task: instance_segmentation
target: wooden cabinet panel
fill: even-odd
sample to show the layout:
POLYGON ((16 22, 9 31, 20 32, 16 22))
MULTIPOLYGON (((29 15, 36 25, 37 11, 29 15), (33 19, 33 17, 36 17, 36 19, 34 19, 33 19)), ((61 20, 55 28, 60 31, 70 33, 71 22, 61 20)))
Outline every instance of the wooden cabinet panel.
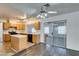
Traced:
POLYGON ((17 28, 17 30, 25 30, 25 24, 23 23, 18 23, 20 24, 16 24, 17 28))
POLYGON ((32 37, 32 42, 35 43, 39 43, 40 41, 40 35, 33 34, 32 37))
POLYGON ((11 37, 11 47, 16 50, 19 50, 19 41, 17 40, 18 38, 11 37))
POLYGON ((8 22, 4 23, 3 24, 3 28, 4 30, 8 30, 10 26, 10 23, 6 23, 8 22))
POLYGON ((35 21, 34 26, 36 30, 40 30, 40 22, 36 22, 35 21))
POLYGON ((3 34, 3 41, 6 42, 11 41, 11 36, 8 34, 3 34))

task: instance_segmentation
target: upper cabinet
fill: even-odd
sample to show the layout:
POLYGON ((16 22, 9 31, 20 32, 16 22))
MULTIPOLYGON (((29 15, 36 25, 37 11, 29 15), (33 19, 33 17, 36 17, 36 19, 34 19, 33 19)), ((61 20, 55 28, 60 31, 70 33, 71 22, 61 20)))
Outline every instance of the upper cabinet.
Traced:
POLYGON ((8 30, 10 26, 10 25, 9 21, 7 21, 3 23, 3 28, 4 30, 8 30))
POLYGON ((21 23, 15 22, 11 21, 13 22, 4 22, 3 25, 3 29, 5 30, 9 30, 10 27, 16 27, 16 30, 25 30, 25 23, 23 23, 19 22, 21 23))
POLYGON ((17 23, 16 26, 17 30, 25 30, 25 23, 17 23))
MULTIPOLYGON (((6 20, 8 21, 4 22, 3 27, 4 30, 7 30, 11 27, 16 27, 16 30, 25 30, 27 26, 25 25, 31 25, 34 29, 34 30, 38 31, 36 30, 40 30, 40 23, 38 19, 34 18, 29 18, 28 21, 24 22, 23 20, 23 22, 18 20, 6 20)), ((32 29, 31 28, 31 30, 32 30, 32 29)))
POLYGON ((36 30, 40 30, 40 22, 38 21, 37 20, 34 24, 34 26, 36 30))

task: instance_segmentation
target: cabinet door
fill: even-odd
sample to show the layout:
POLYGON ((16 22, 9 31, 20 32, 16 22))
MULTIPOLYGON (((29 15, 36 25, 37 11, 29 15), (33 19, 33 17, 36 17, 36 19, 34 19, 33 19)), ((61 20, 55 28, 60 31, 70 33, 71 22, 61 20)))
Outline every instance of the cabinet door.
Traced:
POLYGON ((36 30, 40 30, 40 22, 36 22, 35 21, 34 26, 36 30))
POLYGON ((3 23, 3 28, 4 30, 8 30, 10 26, 10 23, 3 23))
POLYGON ((4 42, 11 41, 11 38, 9 34, 3 34, 3 40, 4 42))
POLYGON ((40 37, 40 35, 33 35, 32 38, 32 42, 35 43, 39 43, 40 37))
POLYGON ((34 35, 32 37, 32 42, 35 43, 36 43, 37 37, 38 36, 34 35))
POLYGON ((25 23, 21 24, 22 30, 25 30, 25 24, 23 24, 25 23))
POLYGON ((24 23, 21 23, 17 24, 17 30, 25 30, 25 24, 24 23))

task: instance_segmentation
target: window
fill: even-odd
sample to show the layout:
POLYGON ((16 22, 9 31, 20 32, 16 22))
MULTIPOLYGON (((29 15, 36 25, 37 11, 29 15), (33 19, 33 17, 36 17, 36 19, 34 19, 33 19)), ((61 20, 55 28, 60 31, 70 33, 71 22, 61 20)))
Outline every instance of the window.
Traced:
POLYGON ((35 28, 32 28, 32 33, 37 31, 35 29, 35 28))
POLYGON ((58 34, 65 34, 66 32, 66 27, 64 26, 59 26, 58 29, 58 34))
POLYGON ((44 29, 44 33, 47 34, 49 34, 49 27, 45 27, 44 29))

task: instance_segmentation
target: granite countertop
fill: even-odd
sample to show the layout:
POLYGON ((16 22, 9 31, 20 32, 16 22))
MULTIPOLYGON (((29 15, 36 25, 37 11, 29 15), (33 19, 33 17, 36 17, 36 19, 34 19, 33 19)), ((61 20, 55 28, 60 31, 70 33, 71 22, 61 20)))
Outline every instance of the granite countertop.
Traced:
MULTIPOLYGON (((31 33, 21 30, 19 32, 17 29, 16 33, 19 33, 16 35, 21 34, 40 34, 40 31, 35 32, 31 33)), ((7 31, 4 31, 3 34, 9 34, 8 31, 9 33, 8 29, 7 31)))
POLYGON ((28 37, 26 35, 22 35, 19 34, 15 35, 10 35, 14 37, 20 37, 18 38, 24 37, 28 37))

